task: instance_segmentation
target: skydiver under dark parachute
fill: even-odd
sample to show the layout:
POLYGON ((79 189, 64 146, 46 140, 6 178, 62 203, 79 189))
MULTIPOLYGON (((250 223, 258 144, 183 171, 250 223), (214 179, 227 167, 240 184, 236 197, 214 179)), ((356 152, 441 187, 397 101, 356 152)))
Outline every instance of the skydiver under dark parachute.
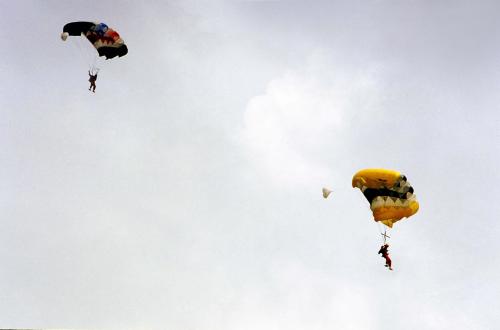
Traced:
MULTIPOLYGON (((104 23, 97 23, 81 21, 66 24, 63 28, 63 33, 61 34, 61 38, 64 42, 68 36, 81 36, 86 38, 94 47, 97 52, 98 56, 102 56, 106 58, 106 60, 116 57, 122 57, 128 53, 128 49, 123 40, 117 32, 109 27, 104 23)), ((95 91, 98 68, 95 68, 93 64, 88 72, 90 85, 89 90, 95 91)))
POLYGON ((97 76, 98 72, 92 72, 93 73, 92 75, 90 70, 88 72, 90 85, 89 89, 90 91, 92 87, 93 88, 92 91, 93 92, 95 93, 96 86, 95 83, 96 79, 97 81, 97 76))

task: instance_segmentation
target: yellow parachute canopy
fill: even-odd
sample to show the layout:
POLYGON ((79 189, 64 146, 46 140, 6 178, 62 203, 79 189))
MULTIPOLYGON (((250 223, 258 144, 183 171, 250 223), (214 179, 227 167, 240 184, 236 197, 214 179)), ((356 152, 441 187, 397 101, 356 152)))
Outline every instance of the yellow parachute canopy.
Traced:
POLYGON ((381 169, 365 169, 356 173, 352 180, 352 186, 361 190, 368 201, 375 221, 381 222, 387 226, 392 228, 393 224, 403 218, 412 216, 418 211, 419 207, 413 188, 407 180, 406 177, 399 172, 393 170, 381 169))

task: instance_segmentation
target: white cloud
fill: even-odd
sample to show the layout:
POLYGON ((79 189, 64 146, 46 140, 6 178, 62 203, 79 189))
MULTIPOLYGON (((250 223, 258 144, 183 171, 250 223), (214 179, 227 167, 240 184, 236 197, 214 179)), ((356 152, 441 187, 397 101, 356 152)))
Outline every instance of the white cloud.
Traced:
POLYGON ((331 177, 332 173, 325 160, 325 150, 333 151, 330 147, 352 116, 354 104, 361 98, 371 95, 375 85, 369 74, 361 73, 349 76, 334 68, 342 66, 337 63, 332 63, 326 59, 326 55, 319 52, 311 56, 304 70, 291 70, 269 82, 264 93, 249 100, 246 107, 244 117, 244 126, 241 133, 242 141, 251 163, 261 170, 262 174, 275 183, 296 186, 310 183, 319 184, 331 177))
POLYGON ((354 282, 332 280, 331 275, 319 269, 313 269, 299 262, 282 260, 271 265, 265 279, 264 290, 262 282, 258 286, 250 285, 245 289, 243 294, 237 296, 228 314, 228 328, 235 329, 315 329, 337 328, 346 329, 369 329, 375 318, 373 305, 375 304, 371 288, 363 287, 354 282))

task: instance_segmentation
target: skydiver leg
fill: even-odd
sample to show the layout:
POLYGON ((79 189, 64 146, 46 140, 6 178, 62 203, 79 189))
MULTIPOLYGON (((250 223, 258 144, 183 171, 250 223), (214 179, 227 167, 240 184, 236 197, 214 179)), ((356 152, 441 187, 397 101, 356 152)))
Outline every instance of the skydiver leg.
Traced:
POLYGON ((386 265, 384 266, 389 267, 390 270, 392 270, 392 262, 389 256, 387 255, 385 256, 384 256, 386 260, 386 265))

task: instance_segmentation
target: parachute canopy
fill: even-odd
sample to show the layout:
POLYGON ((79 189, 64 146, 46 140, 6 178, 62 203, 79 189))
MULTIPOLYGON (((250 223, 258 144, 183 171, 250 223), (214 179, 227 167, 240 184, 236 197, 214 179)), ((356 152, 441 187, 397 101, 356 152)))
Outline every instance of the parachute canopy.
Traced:
POLYGON ((394 223, 404 218, 414 215, 419 210, 419 204, 414 193, 414 189, 407 180, 406 176, 397 171, 384 169, 365 169, 356 173, 352 180, 352 186, 361 190, 368 201, 375 221, 380 222, 391 228, 394 223))
POLYGON ((326 199, 331 193, 333 191, 327 188, 323 187, 322 190, 323 197, 326 199))
POLYGON ((128 50, 123 40, 117 32, 109 27, 104 23, 97 23, 80 21, 78 22, 73 22, 66 24, 63 28, 63 33, 61 34, 61 38, 64 42, 68 36, 85 36, 96 49, 100 57, 103 56, 107 59, 113 58, 117 56, 121 57, 127 54, 128 50))

